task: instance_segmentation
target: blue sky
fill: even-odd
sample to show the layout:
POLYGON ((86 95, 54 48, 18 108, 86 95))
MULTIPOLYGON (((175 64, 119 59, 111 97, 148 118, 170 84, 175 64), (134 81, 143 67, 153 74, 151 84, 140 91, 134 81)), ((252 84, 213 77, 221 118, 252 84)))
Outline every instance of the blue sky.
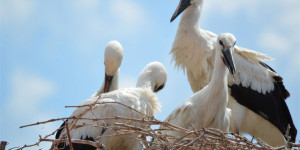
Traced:
MULTIPOLYGON (((147 1, 129 0, 68 0, 64 1, 56 0, 49 1, 27 0, 0 0, 0 81, 1 85, 0 92, 0 140, 5 140, 9 142, 8 148, 35 143, 38 139, 38 135, 44 135, 58 128, 61 122, 20 129, 19 126, 60 117, 68 117, 74 109, 63 108, 67 105, 77 105, 88 97, 99 88, 104 78, 104 49, 109 40, 118 40, 124 48, 124 58, 121 66, 120 87, 134 87, 138 74, 146 64, 152 61, 160 61, 166 66, 168 73, 168 81, 165 88, 158 95, 162 105, 161 112, 156 115, 158 119, 162 120, 185 99, 193 95, 183 71, 175 69, 169 54, 176 32, 179 19, 171 23, 169 21, 180 0, 147 1)), ((300 43, 300 0, 290 0, 206 0, 204 4, 200 26, 204 29, 209 30, 218 34, 225 32, 233 33, 237 39, 237 45, 258 51, 266 54, 276 59, 267 63, 271 66, 284 78, 284 82, 291 95, 287 102, 297 128, 300 130, 300 43)), ((48 146, 50 144, 42 144, 41 148, 48 146)))

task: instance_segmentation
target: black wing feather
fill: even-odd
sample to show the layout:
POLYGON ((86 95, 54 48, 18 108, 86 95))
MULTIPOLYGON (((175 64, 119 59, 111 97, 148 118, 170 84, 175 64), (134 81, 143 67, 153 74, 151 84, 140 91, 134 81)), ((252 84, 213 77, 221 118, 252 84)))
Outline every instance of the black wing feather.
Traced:
MULTIPOLYGON (((289 132, 291 136, 291 141, 294 142, 297 134, 297 130, 294 124, 290 113, 286 103, 285 104, 285 100, 290 94, 285 88, 283 84, 281 76, 274 76, 274 90, 269 92, 265 94, 255 91, 250 88, 251 86, 247 87, 243 87, 241 84, 239 85, 234 84, 228 87, 231 89, 231 95, 236 99, 238 103, 246 107, 270 122, 280 130, 283 135, 285 135, 288 125, 292 126, 289 132)), ((275 72, 273 69, 266 64, 261 61, 261 65, 275 72)))
MULTIPOLYGON (((72 143, 74 150, 96 150, 96 148, 94 146, 83 144, 72 143)), ((57 146, 59 150, 70 150, 70 149, 69 145, 65 145, 67 144, 63 142, 61 144, 60 142, 57 146)), ((55 138, 58 139, 59 139, 62 132, 64 128, 61 128, 61 127, 65 126, 65 122, 67 121, 69 120, 66 120, 66 121, 65 120, 61 126, 60 126, 61 129, 57 131, 55 138)), ((81 139, 91 141, 96 141, 91 137, 87 137, 85 138, 81 137, 81 139)))
MULTIPOLYGON (((283 83, 283 81, 282 77, 278 76, 274 76, 273 78, 276 83, 277 83, 279 87, 279 91, 285 100, 286 99, 290 96, 290 94, 285 87, 283 83)), ((268 65, 266 63, 262 62, 259 63, 266 68, 271 70, 272 71, 276 73, 276 71, 268 65)))
MULTIPOLYGON (((72 143, 73 149, 76 150, 96 150, 97 148, 93 146, 85 144, 82 144, 72 143)), ((64 142, 58 144, 60 145, 57 146, 59 150, 70 150, 70 145, 66 145, 66 143, 62 143, 64 142)), ((94 141, 95 140, 91 137, 83 139, 83 137, 81 137, 81 139, 90 141, 94 141)))
POLYGON ((66 121, 64 121, 62 125, 61 125, 59 130, 57 132, 55 138, 58 139, 59 139, 60 136, 62 131, 63 131, 64 128, 61 128, 65 126, 65 122, 68 121, 67 119, 66 121))

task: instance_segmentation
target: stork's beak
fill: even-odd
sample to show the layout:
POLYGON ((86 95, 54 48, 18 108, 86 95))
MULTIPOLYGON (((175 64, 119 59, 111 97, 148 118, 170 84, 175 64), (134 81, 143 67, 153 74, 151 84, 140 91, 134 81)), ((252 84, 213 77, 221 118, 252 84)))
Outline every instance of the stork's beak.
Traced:
POLYGON ((233 48, 229 47, 229 48, 223 51, 222 50, 223 56, 222 58, 224 63, 227 67, 232 75, 234 74, 236 70, 235 71, 235 66, 233 60, 232 54, 233 48))
POLYGON ((179 15, 187 8, 191 5, 190 2, 192 0, 180 0, 179 4, 178 4, 177 8, 174 13, 170 21, 171 22, 176 19, 177 16, 179 15))
POLYGON ((162 89, 164 88, 165 84, 162 84, 162 85, 158 87, 156 86, 155 85, 154 92, 156 93, 162 89))
POLYGON ((111 84, 113 77, 114 76, 110 76, 106 74, 105 75, 105 80, 104 89, 104 93, 108 92, 111 85, 111 84))

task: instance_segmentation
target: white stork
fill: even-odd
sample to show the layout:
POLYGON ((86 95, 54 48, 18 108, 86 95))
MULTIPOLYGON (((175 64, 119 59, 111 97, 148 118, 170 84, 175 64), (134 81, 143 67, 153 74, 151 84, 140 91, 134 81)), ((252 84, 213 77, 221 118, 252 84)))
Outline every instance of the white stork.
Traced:
MULTIPOLYGON (((155 112, 160 110, 160 104, 157 99, 155 92, 157 92, 163 88, 167 79, 167 73, 165 68, 160 62, 152 62, 145 67, 140 74, 137 83, 136 88, 125 88, 102 94, 100 98, 92 97, 84 102, 85 105, 93 104, 96 102, 118 102, 124 104, 149 116, 153 116, 155 112)), ((117 132, 108 126, 114 125, 115 122, 124 123, 135 126, 136 127, 145 128, 145 124, 138 123, 133 121, 117 120, 100 120, 95 122, 90 120, 80 120, 74 121, 73 119, 68 121, 69 126, 77 125, 96 125, 94 126, 87 126, 73 129, 69 132, 72 139, 86 139, 94 141, 98 141, 110 150, 130 150, 143 149, 141 144, 138 139, 137 141, 138 135, 135 134, 131 135, 111 136, 117 134, 117 132)), ((80 116, 83 118, 90 118, 95 119, 113 117, 120 117, 138 119, 142 119, 146 117, 119 104, 108 104, 95 104, 90 111, 85 111, 91 108, 89 106, 76 108, 71 116, 80 116)), ((97 149, 91 146, 81 147, 84 145, 73 144, 74 149, 97 149)), ((58 137, 59 138, 67 132, 64 129, 58 137)), ((69 145, 67 144, 64 149, 69 149, 69 145)))
MULTIPOLYGON (((108 43, 105 49, 104 57, 105 71, 105 78, 100 89, 91 96, 91 99, 98 98, 99 98, 101 94, 118 89, 118 85, 119 69, 120 66, 123 58, 123 47, 118 41, 114 40, 108 43)), ((92 146, 76 144, 78 146, 76 147, 81 146, 80 149, 86 149, 93 148, 92 146)), ((62 129, 58 131, 56 135, 56 139, 59 139, 62 131, 64 130, 62 129)), ((79 105, 85 105, 91 102, 89 101, 84 101, 79 105)), ((61 144, 57 147, 62 148, 64 145, 61 144)), ((60 126, 65 126, 65 122, 60 126)))
MULTIPOLYGON (((190 98, 186 99, 183 103, 170 114, 165 121, 170 123, 184 128, 193 130, 193 126, 194 128, 199 129, 202 127, 210 127, 217 128, 225 132, 229 131, 230 120, 231 110, 227 108, 228 100, 228 84, 227 79, 229 71, 233 76, 235 72, 235 67, 233 57, 232 59, 232 54, 236 39, 232 34, 227 33, 223 33, 218 36, 218 42, 215 43, 215 54, 216 58, 214 61, 214 67, 211 80, 203 89, 193 94, 190 98)), ((183 136, 178 132, 165 130, 161 132, 169 135, 183 136)), ((160 128, 164 128, 163 126, 160 128)))
MULTIPOLYGON (((271 58, 257 52, 236 46, 235 45, 233 57, 236 63, 237 72, 233 79, 229 78, 228 82, 230 98, 229 99, 228 107, 232 109, 231 130, 237 129, 237 132, 247 133, 266 142, 273 146, 284 145, 286 141, 284 135, 289 124, 291 126, 290 133, 291 139, 294 143, 297 132, 285 100, 289 96, 289 92, 284 87, 282 79, 273 69, 263 62, 265 60, 270 60, 271 58)), ((211 78, 214 66, 213 64, 214 58, 214 43, 217 39, 217 35, 209 31, 200 29, 199 22, 204 0, 181 0, 171 19, 171 23, 180 13, 184 12, 181 18, 171 53, 176 66, 187 71, 188 79, 191 87, 194 92, 201 90, 204 86, 208 84, 211 78)))

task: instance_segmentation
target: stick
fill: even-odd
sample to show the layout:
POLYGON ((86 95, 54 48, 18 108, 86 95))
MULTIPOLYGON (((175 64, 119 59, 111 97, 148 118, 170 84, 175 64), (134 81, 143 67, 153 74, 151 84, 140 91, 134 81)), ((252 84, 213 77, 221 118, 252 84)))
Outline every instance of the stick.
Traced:
POLYGON ((72 144, 70 135, 68 126, 68 122, 66 122, 65 125, 67 131, 67 135, 70 147, 70 150, 75 150, 73 148, 73 144, 72 144))
POLYGON ((5 150, 5 148, 7 144, 7 142, 5 141, 1 141, 0 148, 0 150, 5 150))

